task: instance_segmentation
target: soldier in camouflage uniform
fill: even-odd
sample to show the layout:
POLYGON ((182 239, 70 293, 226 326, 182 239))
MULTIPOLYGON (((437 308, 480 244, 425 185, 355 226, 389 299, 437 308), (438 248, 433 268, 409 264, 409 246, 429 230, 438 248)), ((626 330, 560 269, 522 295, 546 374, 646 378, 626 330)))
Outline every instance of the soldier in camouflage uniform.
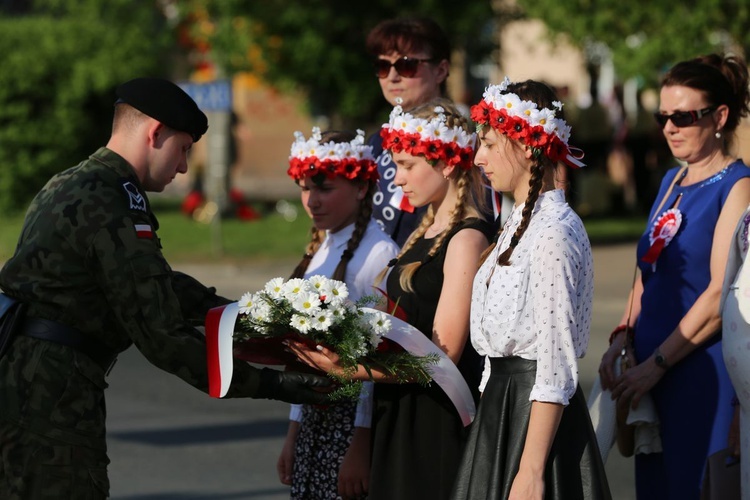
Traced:
MULTIPOLYGON (((0 272, 0 286, 5 293, 27 304, 26 320, 0 362, 0 498, 100 499, 109 495, 105 433, 104 377, 115 356, 133 344, 156 366, 179 377, 200 390, 208 391, 205 338, 191 325, 202 324, 207 309, 230 302, 188 276, 173 271, 163 257, 156 232, 158 225, 144 191, 161 191, 178 174, 187 171, 186 153, 207 129, 206 117, 180 88, 166 80, 136 79, 119 86, 112 136, 109 143, 80 164, 53 177, 33 200, 26 217, 16 252, 0 272)), ((325 396, 313 390, 313 386, 328 384, 323 377, 254 368, 245 363, 236 363, 228 397, 274 398, 292 402, 325 402, 325 396)))

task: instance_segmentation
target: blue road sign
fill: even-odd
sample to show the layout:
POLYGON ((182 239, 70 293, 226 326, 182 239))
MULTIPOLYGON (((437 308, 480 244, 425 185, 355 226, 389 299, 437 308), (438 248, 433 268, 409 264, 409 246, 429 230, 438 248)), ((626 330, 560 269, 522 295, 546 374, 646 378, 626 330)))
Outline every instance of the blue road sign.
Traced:
POLYGON ((219 80, 211 82, 203 83, 183 82, 178 85, 195 100, 201 110, 208 112, 212 112, 223 111, 228 112, 232 110, 232 94, 230 81, 226 80, 219 80))

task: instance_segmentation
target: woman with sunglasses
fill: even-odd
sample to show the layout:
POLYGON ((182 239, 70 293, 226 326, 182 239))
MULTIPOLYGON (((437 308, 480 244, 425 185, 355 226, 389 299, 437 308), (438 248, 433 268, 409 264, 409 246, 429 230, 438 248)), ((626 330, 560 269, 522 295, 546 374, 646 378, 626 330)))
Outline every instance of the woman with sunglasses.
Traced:
MULTIPOLYGON (((366 42, 366 50, 374 58, 374 67, 384 98, 393 106, 399 105, 407 111, 436 98, 445 97, 450 64, 451 48, 447 35, 437 23, 427 18, 399 18, 382 21, 369 32, 366 42)), ((383 225, 384 229, 399 245, 403 245, 418 224, 424 214, 424 208, 413 207, 394 182, 396 166, 389 151, 383 149, 381 136, 375 134, 368 143, 373 146, 380 175, 379 192, 374 196, 373 217, 383 225)), ((486 201, 485 218, 495 220, 500 215, 504 202, 509 209, 510 203, 487 186, 484 191, 486 201)))
MULTIPOLYGON (((369 32, 366 42, 366 50, 374 58, 374 69, 384 97, 393 106, 399 105, 405 110, 409 110, 430 100, 444 95, 446 90, 446 80, 449 74, 449 65, 451 49, 447 36, 438 24, 427 18, 400 18, 382 21, 369 32)), ((384 230, 401 246, 416 227, 425 211, 412 206, 394 182, 396 167, 389 151, 383 149, 381 136, 376 134, 370 140, 380 173, 379 192, 374 196, 373 217, 383 225, 384 230)))
POLYGON ((599 369, 603 388, 611 390, 618 403, 636 408, 644 394, 651 393, 659 420, 662 453, 636 454, 636 491, 638 499, 698 499, 707 456, 725 448, 733 411, 731 403, 734 394, 722 356, 720 298, 729 249, 735 227, 750 198, 750 169, 734 156, 731 146, 734 132, 742 116, 748 115, 748 74, 746 62, 738 57, 712 54, 679 63, 669 70, 662 80, 659 112, 655 115, 674 156, 683 166, 667 171, 650 214, 649 224, 637 247, 637 263, 640 273, 636 279, 622 319, 610 338, 611 346, 604 355, 599 369), (630 367, 619 377, 615 376, 614 367, 623 357, 630 367))

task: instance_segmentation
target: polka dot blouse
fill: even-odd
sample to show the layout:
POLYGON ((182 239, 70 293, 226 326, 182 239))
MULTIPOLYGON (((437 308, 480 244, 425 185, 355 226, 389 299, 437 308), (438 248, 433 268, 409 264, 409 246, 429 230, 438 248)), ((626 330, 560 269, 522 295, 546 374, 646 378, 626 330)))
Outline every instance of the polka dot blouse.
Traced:
MULTIPOLYGON (((577 359, 585 354, 589 339, 593 293, 593 262, 590 244, 581 220, 565 201, 563 190, 553 190, 540 195, 529 225, 512 254, 509 266, 497 266, 497 257, 506 249, 522 218, 523 204, 514 207, 495 248, 482 265, 474 279, 471 310, 471 341, 478 353, 490 357, 514 356, 537 361, 536 381, 530 395, 531 400, 567 405, 578 385, 577 359)), ((490 374, 490 363, 486 363, 480 390, 484 389, 490 374)))

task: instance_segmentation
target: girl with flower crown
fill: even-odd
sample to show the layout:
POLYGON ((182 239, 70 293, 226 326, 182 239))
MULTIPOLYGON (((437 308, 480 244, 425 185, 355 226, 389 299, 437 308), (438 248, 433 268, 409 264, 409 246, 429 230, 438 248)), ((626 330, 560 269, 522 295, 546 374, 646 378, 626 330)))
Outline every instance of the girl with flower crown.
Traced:
POLYGON ((489 248, 473 283, 471 310, 471 342, 479 353, 488 357, 481 383, 482 399, 464 452, 453 499, 600 499, 611 498, 585 401, 578 383, 577 358, 582 357, 588 345, 593 289, 593 263, 590 245, 580 217, 566 204, 563 190, 555 189, 557 170, 561 161, 573 167, 583 166, 567 145, 570 129, 562 118, 562 107, 549 87, 534 80, 511 84, 507 78, 502 84, 488 87, 481 102, 472 108, 472 119, 478 124, 480 145, 474 162, 483 169, 495 190, 512 193, 516 203, 495 244, 489 248))
MULTIPOLYGON (((364 133, 327 132, 322 135, 317 127, 307 141, 298 131, 291 150, 289 174, 300 186, 302 203, 313 222, 310 242, 302 259, 291 278, 307 278, 314 275, 322 275, 346 283, 352 301, 372 293, 372 287, 380 271, 398 252, 398 247, 371 218, 373 195, 378 177, 371 146, 364 145, 364 133)), ((282 483, 291 485, 291 498, 312 499, 359 498, 368 491, 370 443, 370 425, 372 413, 372 384, 364 388, 358 403, 345 403, 324 407, 294 405, 291 410, 289 431, 277 464, 278 475, 282 483)))
MULTIPOLYGON (((381 131, 384 147, 390 150, 397 168, 394 180, 415 207, 427 207, 426 214, 393 262, 387 280, 387 293, 409 322, 443 351, 458 368, 457 378, 474 391, 467 390, 468 398, 478 398, 477 387, 481 373, 481 359, 468 342, 471 283, 482 253, 487 246, 492 226, 480 217, 479 200, 483 200, 481 172, 472 165, 475 137, 469 130, 468 122, 448 99, 434 99, 405 114, 398 105, 381 131)), ((375 400, 370 499, 445 499, 449 497, 456 475, 458 463, 467 432, 460 415, 445 392, 436 383, 426 387, 415 384, 377 383, 393 381, 385 374, 373 369, 372 377, 375 381, 375 400)), ((337 371, 336 356, 325 348, 318 352, 297 344, 295 350, 303 360, 326 371, 337 371)), ((370 377, 361 367, 356 377, 366 379, 370 377)))

